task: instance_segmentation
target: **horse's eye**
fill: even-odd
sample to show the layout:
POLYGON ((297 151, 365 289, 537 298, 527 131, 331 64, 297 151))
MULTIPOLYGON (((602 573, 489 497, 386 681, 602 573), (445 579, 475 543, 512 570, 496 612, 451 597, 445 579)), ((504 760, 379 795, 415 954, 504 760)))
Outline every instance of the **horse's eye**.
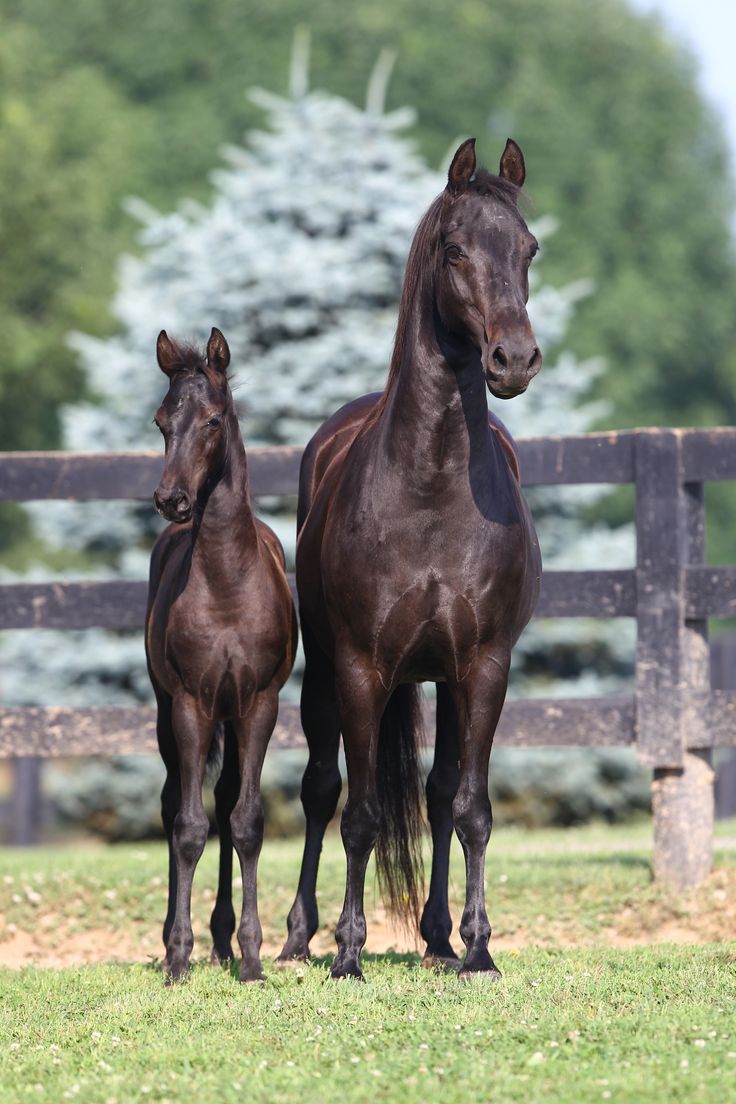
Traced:
POLYGON ((208 427, 215 428, 219 427, 222 419, 219 415, 215 415, 206 422, 208 427))
POLYGON ((531 246, 529 252, 528 257, 529 263, 533 260, 537 254, 540 247, 535 243, 535 244, 531 246))
POLYGON ((451 244, 446 247, 445 254, 447 261, 455 266, 465 255, 460 247, 454 244, 451 244))

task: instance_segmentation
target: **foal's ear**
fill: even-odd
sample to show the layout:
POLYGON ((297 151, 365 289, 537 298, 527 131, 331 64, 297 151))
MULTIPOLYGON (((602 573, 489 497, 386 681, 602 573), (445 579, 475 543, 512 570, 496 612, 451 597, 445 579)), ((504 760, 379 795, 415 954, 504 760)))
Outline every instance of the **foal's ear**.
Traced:
POLYGON ((160 369, 166 374, 170 376, 175 369, 180 366, 181 356, 168 336, 165 330, 161 330, 158 336, 156 346, 157 359, 160 369))
POLYGON ((455 154, 449 169, 447 189, 453 196, 458 196, 465 191, 476 169, 475 138, 470 138, 461 144, 455 154))
POLYGON ((508 138, 500 161, 499 176, 508 180, 520 188, 524 185, 525 178, 525 164, 522 150, 513 139, 508 138))
POLYGON ((226 339, 219 329, 213 327, 208 341, 207 350, 207 363, 214 369, 223 373, 227 370, 230 362, 230 351, 226 339))

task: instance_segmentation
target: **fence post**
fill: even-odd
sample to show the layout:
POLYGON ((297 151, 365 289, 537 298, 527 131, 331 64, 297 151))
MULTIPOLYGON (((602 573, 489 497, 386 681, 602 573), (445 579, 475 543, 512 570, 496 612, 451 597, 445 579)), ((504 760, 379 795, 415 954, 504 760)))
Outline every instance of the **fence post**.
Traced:
POLYGON ((17 846, 29 846, 37 843, 42 811, 41 806, 41 759, 26 756, 13 759, 13 790, 11 802, 11 842, 17 846))
POLYGON ((707 749, 707 696, 710 690, 707 621, 685 619, 685 565, 704 562, 704 512, 702 484, 684 482, 681 432, 673 430, 643 430, 636 433, 635 448, 637 555, 637 649, 636 674, 637 737, 640 760, 654 769, 652 796, 654 824, 654 877, 682 890, 696 887, 711 870, 714 818, 712 752, 707 749))

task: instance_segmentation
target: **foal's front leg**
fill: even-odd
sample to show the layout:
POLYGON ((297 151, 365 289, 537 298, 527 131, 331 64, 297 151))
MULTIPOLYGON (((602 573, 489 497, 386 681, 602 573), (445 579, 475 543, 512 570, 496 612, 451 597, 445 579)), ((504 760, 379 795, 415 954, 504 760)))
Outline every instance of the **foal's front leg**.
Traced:
POLYGON ((210 926, 213 942, 211 961, 225 964, 233 960, 231 941, 235 926, 235 915, 232 902, 232 867, 233 847, 230 818, 239 794, 239 765, 237 739, 229 721, 224 725, 222 769, 214 789, 216 819, 220 843, 218 886, 216 901, 211 915, 210 926))
POLYGON ((260 958, 262 932, 257 909, 257 866, 263 840, 264 815, 260 785, 262 767, 268 743, 275 725, 278 711, 278 688, 274 685, 256 696, 246 718, 232 722, 237 735, 240 764, 240 789, 239 796, 231 817, 232 839, 240 861, 243 887, 242 913, 238 933, 238 940, 242 956, 240 972, 240 982, 258 982, 264 979, 260 958))
POLYGON ((491 747, 507 690, 509 655, 492 656, 487 653, 478 659, 464 682, 451 690, 457 706, 459 723, 460 777, 457 792, 452 805, 454 826, 464 852, 466 871, 466 901, 459 932, 466 947, 466 955, 460 973, 460 977, 483 976, 496 981, 501 975, 494 963, 488 950, 491 928, 486 911, 484 878, 486 851, 492 828, 492 812, 488 789, 488 772, 491 747))
POLYGON ((205 845, 209 824, 202 802, 202 787, 208 751, 214 734, 215 724, 201 713, 195 698, 181 690, 173 699, 172 722, 178 751, 181 800, 173 825, 172 846, 176 871, 176 891, 174 920, 168 937, 166 963, 168 979, 173 981, 182 977, 187 970, 194 940, 191 922, 191 897, 194 872, 205 845))

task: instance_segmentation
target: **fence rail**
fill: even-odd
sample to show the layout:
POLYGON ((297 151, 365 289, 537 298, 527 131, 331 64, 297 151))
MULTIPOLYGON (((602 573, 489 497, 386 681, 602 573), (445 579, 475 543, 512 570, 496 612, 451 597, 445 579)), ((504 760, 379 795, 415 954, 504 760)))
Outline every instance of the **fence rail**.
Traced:
MULTIPOLYGON (((633 696, 508 702, 498 732, 499 743, 521 746, 635 746, 642 762, 654 770, 655 873, 681 885, 695 885, 709 869, 712 846, 712 772, 708 761, 711 748, 736 745, 736 691, 710 690, 707 619, 736 616, 736 566, 712 567, 705 564, 703 484, 708 481, 736 479, 736 429, 654 429, 520 440, 518 448, 524 486, 634 483, 636 496, 637 566, 623 570, 546 572, 536 617, 631 617, 637 621, 636 685, 633 696)), ((160 475, 163 458, 156 452, 112 454, 0 453, 0 501, 149 499, 160 475)), ((154 714, 150 708, 101 707, 92 709, 0 709, 0 756, 106 754, 155 750, 154 714)), ((147 585, 141 581, 110 581, 14 584, 0 587, 0 629, 141 629, 143 622, 147 585)), ((249 449, 250 482, 255 496, 296 494, 301 450, 294 448, 249 449)), ((274 740, 277 746, 294 747, 302 740, 296 708, 282 705, 274 740)))

